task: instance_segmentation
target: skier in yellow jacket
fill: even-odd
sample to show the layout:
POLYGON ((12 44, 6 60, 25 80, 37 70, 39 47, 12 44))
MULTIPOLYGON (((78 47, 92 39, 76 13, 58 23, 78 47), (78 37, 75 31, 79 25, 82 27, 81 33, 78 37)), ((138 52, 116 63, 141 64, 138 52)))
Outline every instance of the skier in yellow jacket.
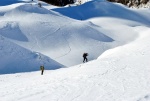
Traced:
POLYGON ((43 75, 44 69, 44 65, 42 65, 41 67, 40 65, 41 75, 43 75))

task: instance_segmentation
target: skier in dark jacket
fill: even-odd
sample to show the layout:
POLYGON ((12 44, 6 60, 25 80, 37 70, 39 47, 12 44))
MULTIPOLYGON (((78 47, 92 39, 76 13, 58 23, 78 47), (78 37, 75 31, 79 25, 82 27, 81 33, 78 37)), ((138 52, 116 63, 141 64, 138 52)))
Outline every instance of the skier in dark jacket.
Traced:
POLYGON ((83 63, 86 62, 88 62, 87 55, 88 57, 88 53, 84 53, 83 56, 83 63))
POLYGON ((42 65, 41 67, 40 65, 41 75, 43 75, 44 69, 44 65, 42 65))

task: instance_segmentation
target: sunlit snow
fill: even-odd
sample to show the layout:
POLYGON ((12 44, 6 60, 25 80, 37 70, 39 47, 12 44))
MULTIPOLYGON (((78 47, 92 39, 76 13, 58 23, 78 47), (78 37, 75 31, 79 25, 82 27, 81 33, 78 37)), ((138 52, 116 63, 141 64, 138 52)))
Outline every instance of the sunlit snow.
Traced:
POLYGON ((22 0, 1 0, 0 3, 0 72, 0 101, 150 101, 150 42, 149 44, 150 36, 150 8, 133 9, 117 3, 112 3, 102 0, 83 1, 83 5, 72 5, 64 7, 58 7, 41 2, 42 7, 39 7, 38 1, 22 0), (82 55, 85 51, 89 54, 87 63, 83 63, 83 59, 82 55), (45 68, 44 75, 41 75, 40 67, 43 64, 45 68))

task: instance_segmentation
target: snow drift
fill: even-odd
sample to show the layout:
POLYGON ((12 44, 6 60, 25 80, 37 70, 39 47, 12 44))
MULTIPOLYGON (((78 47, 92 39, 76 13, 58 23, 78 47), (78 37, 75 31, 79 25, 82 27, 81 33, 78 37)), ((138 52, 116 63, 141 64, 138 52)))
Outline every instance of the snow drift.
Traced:
MULTIPOLYGON (((0 75, 0 87, 0 99, 3 101, 76 101, 150 101, 150 67, 149 69, 150 47, 149 43, 150 37, 150 28, 149 19, 150 10, 148 9, 133 10, 119 4, 114 4, 95 0, 76 7, 70 7, 60 8, 45 4, 40 9, 36 3, 18 3, 11 5, 0 7, 0 75), (89 54, 88 59, 91 60, 87 63, 82 64, 82 52, 88 52, 89 54), (40 75, 39 66, 44 64, 45 68, 44 75, 40 75), (68 68, 62 68, 60 67, 73 66, 68 68), (6 73, 15 73, 17 74, 4 74, 6 73), (19 72, 27 72, 25 73, 18 73, 19 72), (92 13, 87 11, 92 11, 92 13)), ((4 3, 7 0, 3 0, 4 3)))
MULTIPOLYGON (((97 0, 99 1, 92 1, 84 4, 80 6, 59 8, 55 9, 51 6, 53 9, 48 10, 46 6, 50 6, 45 4, 40 8, 35 2, 18 4, 12 5, 10 9, 6 6, 2 7, 0 21, 0 35, 6 38, 11 42, 24 48, 32 52, 36 52, 45 55, 49 57, 53 60, 66 67, 82 63, 82 55, 85 51, 89 53, 89 61, 95 59, 100 56, 103 52, 107 50, 127 43, 131 41, 135 40, 139 33, 131 28, 133 27, 140 26, 141 23, 147 25, 150 20, 140 13, 136 13, 136 11, 132 11, 128 9, 123 6, 106 2, 104 2, 97 0), (120 30, 123 30, 126 29, 124 32, 120 33, 120 30), (65 11, 70 12, 64 14, 65 11), (123 13, 127 16, 123 16, 122 12, 123 13), (82 16, 83 17, 82 21, 80 18, 82 16), (114 26, 110 23, 115 23, 114 26), (79 8, 81 10, 75 10, 79 8), (73 10, 74 14, 71 14, 73 10), (87 18, 89 20, 83 20, 87 18), (75 20, 79 18, 80 20, 75 20), (118 11, 115 13, 113 12, 118 11)), ((51 65, 47 66, 51 68, 51 65)))
POLYGON ((70 16, 68 17, 80 20, 83 20, 92 18, 97 17, 112 17, 122 19, 130 20, 146 24, 149 24, 150 22, 150 20, 146 18, 144 17, 146 16, 140 16, 142 15, 128 8, 127 7, 120 4, 114 4, 110 2, 99 0, 93 0, 95 1, 90 1, 79 6, 75 6, 71 7, 68 9, 68 7, 64 8, 59 8, 53 9, 53 10, 58 12, 66 16, 70 16))
POLYGON ((9 41, 5 38, 2 36, 0 36, 0 52, 1 60, 0 58, 1 63, 0 70, 0 74, 14 73, 19 72, 26 72, 35 71, 39 70, 40 66, 39 68, 40 65, 45 65, 46 69, 57 69, 61 67, 63 67, 64 66, 60 64, 51 59, 50 58, 43 55, 37 52, 35 52, 28 50, 13 43, 9 41))

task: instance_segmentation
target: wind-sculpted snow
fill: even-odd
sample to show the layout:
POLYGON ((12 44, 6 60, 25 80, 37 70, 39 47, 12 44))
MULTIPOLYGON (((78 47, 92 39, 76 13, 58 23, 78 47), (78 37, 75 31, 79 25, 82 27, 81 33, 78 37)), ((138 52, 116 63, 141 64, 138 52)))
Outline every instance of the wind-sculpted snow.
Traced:
MULTIPOLYGON (((131 11, 124 7, 110 3, 97 1, 92 1, 80 6, 74 7, 69 7, 64 9, 67 9, 69 11, 75 8, 81 9, 80 12, 83 10, 82 6, 87 8, 89 12, 91 9, 94 13, 88 12, 85 15, 85 17, 92 18, 86 21, 75 20, 62 15, 63 11, 60 12, 60 14, 51 10, 46 9, 48 5, 45 4, 43 7, 40 7, 35 3, 13 5, 12 9, 6 6, 0 11, 4 13, 1 17, 0 22, 0 35, 1 35, 16 44, 31 51, 35 51, 43 54, 51 58, 56 61, 65 66, 70 66, 82 63, 82 55, 85 51, 89 53, 89 58, 88 56, 89 61, 95 59, 105 51, 112 48, 125 44, 132 41, 136 39, 139 33, 132 28, 135 26, 140 26, 141 20, 137 19, 139 16, 135 17, 135 19, 140 21, 135 22, 128 19, 116 19, 114 18, 116 15, 121 18, 123 17, 130 18, 130 15, 126 14, 131 11), (101 3, 108 5, 109 6, 102 6, 107 9, 105 10, 99 7, 99 3, 101 6, 101 3), (118 8, 119 11, 115 14, 110 11, 111 9, 115 11, 118 8), (124 12, 126 16, 119 15, 119 12, 122 13, 124 12), (106 10, 110 14, 106 15, 106 10), (112 18, 108 15, 113 15, 114 17, 112 18), (102 16, 99 19, 98 16, 102 16), (105 15, 108 18, 104 18, 105 15)), ((72 16, 79 16, 76 10, 72 16)), ((71 14, 69 13, 66 15, 68 16, 71 14)), ((63 10, 64 8, 60 8, 63 10)))
POLYGON ((37 4, 27 4, 20 6, 14 9, 24 12, 31 13, 44 14, 50 14, 57 15, 51 11, 46 9, 42 7, 38 7, 40 6, 37 4))
POLYGON ((54 70, 49 71, 47 69, 41 77, 40 71, 27 73, 20 73, 8 75, 0 75, 0 98, 5 101, 15 100, 24 101, 36 100, 37 101, 150 101, 150 67, 149 69, 150 64, 149 59, 150 51, 149 39, 150 41, 150 29, 147 27, 139 26, 134 28, 139 31, 139 37, 135 40, 123 46, 118 47, 106 52, 111 54, 107 55, 104 53, 105 56, 93 61, 87 63, 81 64, 68 68, 63 68, 53 71, 54 70))
POLYGON ((0 64, 1 62, 0 67, 0 74, 14 73, 21 72, 25 72, 36 71, 40 69, 40 65, 45 65, 46 69, 57 69, 61 67, 63 67, 64 66, 60 64, 51 59, 50 58, 43 55, 41 53, 35 52, 30 51, 13 43, 9 41, 5 38, 2 36, 0 36, 0 64))
POLYGON ((149 18, 150 10, 148 9, 136 10, 132 10, 118 4, 114 4, 103 1, 94 0, 83 5, 74 7, 56 7, 43 3, 42 4, 42 8, 38 7, 37 2, 21 3, 17 3, 12 5, 0 7, 0 82, 0 101, 150 101, 150 42, 149 44, 150 36, 150 16, 149 18), (83 59, 82 54, 85 52, 89 53, 88 59, 90 61, 86 63, 82 63, 83 59), (44 75, 41 75, 41 71, 39 69, 40 65, 44 65, 45 67, 44 75), (60 68, 73 65, 76 66, 65 68, 60 68), (14 74, 7 74, 9 73, 16 73, 14 74), (65 13, 67 9, 68 13, 65 13))
POLYGON ((0 25, 0 35, 1 35, 12 40, 24 41, 28 41, 27 37, 23 34, 19 27, 18 23, 16 22, 1 22, 0 25))
POLYGON ((59 8, 53 9, 53 10, 62 14, 71 18, 80 20, 84 20, 92 18, 101 17, 110 17, 123 19, 130 20, 138 22, 145 24, 149 24, 150 22, 150 20, 136 12, 135 11, 128 8, 120 4, 119 6, 119 4, 115 4, 113 3, 100 0, 93 0, 95 1, 91 1, 79 6, 75 6, 68 8, 70 9, 66 8, 59 8))
MULTIPOLYGON (((17 6, 17 7, 13 9, 8 11, 5 13, 4 14, 5 17, 14 17, 15 20, 22 20, 22 18, 23 18, 29 15, 34 14, 40 15, 41 14, 45 14, 45 16, 48 15, 55 16, 59 16, 57 14, 53 13, 53 12, 48 10, 44 8, 40 8, 37 4, 22 4, 24 5, 17 6), (16 18, 20 18, 20 19, 16 19, 16 18)), ((31 21, 36 19, 30 19, 31 21)))
POLYGON ((81 63, 82 61, 82 56, 83 52, 87 52, 92 55, 89 58, 89 60, 92 60, 96 58, 104 51, 109 48, 109 45, 103 43, 110 43, 114 41, 112 38, 106 35, 98 29, 100 27, 91 23, 93 22, 84 22, 78 21, 65 17, 50 10, 43 8, 38 7, 36 4, 30 5, 32 4, 24 4, 26 5, 21 5, 14 8, 5 13, 4 16, 0 17, 2 18, 1 28, 0 31, 2 36, 9 38, 13 42, 32 51, 37 51, 52 58, 65 66, 70 66, 81 63), (73 56, 72 61, 68 61, 72 58, 73 56), (2 20, 6 20, 5 22, 2 20), (93 51, 94 47, 95 51, 93 51), (104 48, 100 48, 103 47, 104 45, 104 48))

